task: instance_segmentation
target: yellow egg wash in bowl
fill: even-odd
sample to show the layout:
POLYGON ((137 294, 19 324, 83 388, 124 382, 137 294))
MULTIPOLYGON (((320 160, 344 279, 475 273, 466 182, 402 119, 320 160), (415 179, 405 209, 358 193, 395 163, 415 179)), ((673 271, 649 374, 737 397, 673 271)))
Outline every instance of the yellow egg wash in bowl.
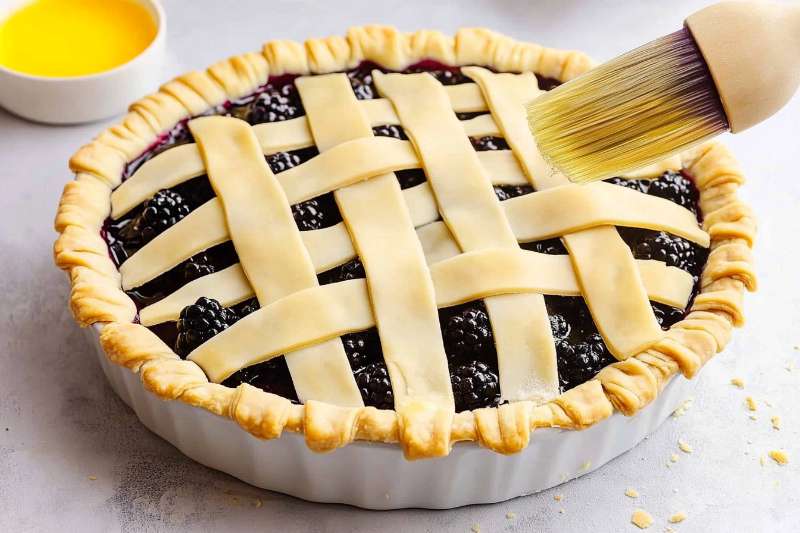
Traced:
POLYGON ((34 76, 49 77, 72 77, 89 75, 105 72, 128 62, 143 52, 154 41, 158 29, 157 24, 150 12, 141 3, 130 0, 35 0, 23 4, 0 23, 0 65, 10 70, 34 76))

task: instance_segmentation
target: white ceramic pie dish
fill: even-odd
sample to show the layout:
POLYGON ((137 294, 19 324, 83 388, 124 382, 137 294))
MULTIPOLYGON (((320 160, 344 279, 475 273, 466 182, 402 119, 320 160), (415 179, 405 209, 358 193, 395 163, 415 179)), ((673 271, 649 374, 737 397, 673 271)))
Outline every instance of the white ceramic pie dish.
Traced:
MULTIPOLYGON (((72 124, 96 121, 122 113, 132 101, 156 88, 162 78, 160 66, 164 57, 166 25, 165 14, 158 0, 134 0, 143 6, 152 15, 157 27, 156 36, 147 48, 130 61, 110 70, 92 75, 72 77, 46 77, 29 75, 8 69, 0 66, 0 106, 14 114, 33 121, 55 124, 72 124)), ((0 21, 2 19, 31 0, 13 0, 9 2, 0 2, 0 21)))
POLYGON ((446 509, 473 504, 493 503, 545 490, 592 471, 632 448, 661 425, 680 404, 690 396, 696 384, 677 374, 654 401, 631 418, 615 412, 611 417, 584 430, 537 429, 533 434, 529 446, 517 454, 508 456, 492 453, 472 443, 458 443, 448 456, 430 460, 407 461, 397 445, 357 442, 328 454, 309 451, 302 434, 285 432, 280 439, 262 440, 238 428, 235 422, 179 401, 165 401, 145 389, 135 373, 110 361, 99 344, 100 326, 85 329, 111 386, 147 428, 173 445, 190 458, 206 466, 224 472, 252 485, 316 502, 346 504, 377 510, 408 508, 446 509))

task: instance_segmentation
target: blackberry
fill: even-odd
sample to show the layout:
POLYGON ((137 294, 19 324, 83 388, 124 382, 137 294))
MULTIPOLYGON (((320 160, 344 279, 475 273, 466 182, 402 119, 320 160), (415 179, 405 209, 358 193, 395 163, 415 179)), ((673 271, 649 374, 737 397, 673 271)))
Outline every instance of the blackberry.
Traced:
POLYGON ((493 345, 493 336, 487 313, 482 302, 473 302, 456 308, 446 321, 441 321, 444 325, 443 334, 446 352, 451 360, 456 358, 467 359, 473 359, 485 352, 493 345))
POLYGON ((659 178, 651 182, 648 190, 648 194, 667 199, 685 208, 697 213, 697 204, 699 197, 699 193, 691 180, 682 174, 677 172, 667 171, 659 178))
POLYGON ((503 185, 499 186, 494 186, 494 191, 497 197, 500 201, 504 201, 516 197, 531 193, 535 190, 529 185, 518 186, 503 185))
POLYGON ((332 194, 325 195, 293 205, 291 208, 294 219, 300 231, 309 231, 331 226, 341 221, 341 216, 332 194))
POLYGON ((485 407, 494 407, 500 404, 499 377, 484 363, 477 361, 470 361, 468 363, 450 368, 450 377, 454 395, 456 412, 467 411, 485 407))
POLYGON ((604 180, 608 183, 629 188, 638 192, 647 193, 648 187, 648 180, 643 180, 627 179, 620 177, 613 177, 606 180, 604 180))
POLYGON ((183 197, 176 192, 165 188, 157 193, 143 204, 141 212, 120 231, 120 235, 127 241, 137 243, 141 246, 145 244, 167 229, 175 224, 190 213, 190 207, 184 201, 183 197))
POLYGON ((370 363, 375 362, 380 362, 381 358, 381 346, 377 332, 374 328, 369 330, 343 335, 341 339, 351 367, 354 372, 358 372, 370 363))
POLYGON ((554 255, 566 255, 568 253, 562 242, 559 238, 550 239, 539 241, 535 241, 527 243, 521 243, 520 245, 523 249, 540 253, 554 255))
POLYGON ((175 344, 175 353, 184 358, 193 350, 234 323, 239 319, 233 311, 225 308, 217 301, 211 298, 201 297, 194 304, 184 307, 177 322, 178 335, 175 344))
POLYGON ((684 318, 684 311, 680 309, 664 304, 653 302, 651 302, 654 314, 660 326, 665 330, 669 329, 671 326, 684 318))
POLYGON ((178 270, 179 276, 179 282, 186 283, 215 272, 215 268, 207 253, 202 252, 192 257, 180 265, 178 270))
POLYGON ((603 340, 598 333, 592 333, 583 341, 573 345, 566 340, 560 340, 556 342, 557 360, 561 389, 566 391, 591 379, 603 368, 616 360, 608 351, 603 340))
POLYGON ((485 151, 508 150, 509 146, 503 137, 484 136, 479 138, 470 137, 470 141, 476 151, 485 151))
POLYGON ((366 276, 363 265, 360 260, 356 258, 340 266, 319 274, 318 277, 319 283, 323 285, 331 283, 335 283, 355 279, 367 278, 366 276))
POLYGON ((566 338, 570 335, 571 329, 570 325, 564 316, 559 314, 553 314, 549 316, 553 338, 557 340, 566 338))
POLYGON ((356 383, 360 391, 365 405, 375 407, 379 409, 394 409, 394 401, 393 392, 387 369, 383 362, 374 362, 367 365, 355 374, 356 383))
POLYGON ((562 84, 562 82, 554 78, 547 77, 539 74, 535 74, 537 79, 538 85, 540 90, 548 91, 562 84))
POLYGON ((270 360, 247 367, 238 371, 221 383, 233 389, 242 383, 246 383, 270 393, 278 395, 288 399, 294 403, 299 403, 298 399, 285 358, 281 355, 270 360))
POLYGON ((383 125, 372 128, 374 136, 381 136, 394 138, 400 140, 408 140, 408 138, 404 131, 402 127, 394 125, 383 125))
POLYGON ((663 232, 645 231, 620 227, 620 233, 631 248, 636 259, 651 259, 664 262, 669 266, 674 266, 695 274, 699 263, 696 247, 688 240, 663 232))
POLYGON ((419 185, 427 180, 424 170, 420 169, 409 169, 407 170, 396 171, 395 173, 402 189, 410 188, 419 185))
POLYGON ((259 302, 255 297, 250 299, 235 306, 235 312, 239 319, 243 318, 256 311, 260 308, 259 302))
POLYGON ((206 174, 187 181, 175 187, 173 190, 181 195, 186 203, 193 209, 197 208, 205 203, 209 200, 215 197, 215 193, 206 174))
POLYGON ((266 157, 267 162, 273 173, 277 174, 297 166, 303 162, 298 154, 290 152, 277 152, 266 157))
POLYGON ((298 117, 304 115, 304 110, 296 88, 293 83, 287 83, 278 87, 268 86, 266 90, 256 96, 250 107, 250 110, 247 116, 247 120, 250 124, 283 121, 298 117))

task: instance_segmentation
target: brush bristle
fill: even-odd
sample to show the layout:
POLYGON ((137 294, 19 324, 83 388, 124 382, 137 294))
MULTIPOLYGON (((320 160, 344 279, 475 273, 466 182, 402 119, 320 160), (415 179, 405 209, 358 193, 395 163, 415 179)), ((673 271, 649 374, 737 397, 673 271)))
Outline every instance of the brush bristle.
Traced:
POLYGON ((528 106, 529 125, 543 156, 557 170, 563 172, 572 182, 588 182, 607 178, 648 165, 728 130, 728 123, 713 81, 703 58, 690 33, 684 28, 621 56, 535 99, 528 106))

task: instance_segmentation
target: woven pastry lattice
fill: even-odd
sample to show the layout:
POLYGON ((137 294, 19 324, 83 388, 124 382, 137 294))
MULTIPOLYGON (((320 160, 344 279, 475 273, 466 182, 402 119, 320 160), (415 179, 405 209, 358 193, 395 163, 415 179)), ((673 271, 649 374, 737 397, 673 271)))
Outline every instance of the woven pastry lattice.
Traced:
POLYGON ((461 71, 475 82, 444 87, 430 74, 373 74, 381 99, 358 101, 344 73, 302 77, 295 81, 306 115, 292 120, 253 126, 231 117, 201 117, 188 122, 197 143, 172 148, 149 161, 112 193, 112 217, 120 217, 159 191, 206 173, 217 196, 144 246, 120 267, 123 289, 136 289, 204 249, 231 240, 241 263, 195 280, 140 312, 141 324, 150 325, 177 319, 182 308, 204 295, 229 306, 256 296, 261 308, 194 350, 187 358, 201 366, 212 382, 220 382, 240 369, 284 354, 299 397, 353 408, 363 404, 339 336, 377 326, 399 411, 414 405, 453 410, 453 398, 436 309, 485 298, 497 349, 501 393, 504 400, 543 403, 559 395, 556 351, 543 295, 583 296, 610 351, 621 360, 644 350, 665 335, 652 312, 650 299, 684 309, 691 295, 693 279, 687 272, 660 262, 636 260, 614 226, 628 226, 668 231, 707 248, 710 240, 692 212, 669 201, 610 184, 573 185, 544 165, 527 127, 523 106, 540 92, 534 74, 496 74, 481 67, 464 67, 461 71), (329 228, 300 232, 295 224, 289 206, 332 192, 344 221, 329 228), (320 155, 288 171, 273 175, 263 156, 313 146, 320 155), (363 263, 367 278, 320 286, 315 275, 358 257, 363 263), (518 243, 560 237, 570 255, 547 255, 521 249, 518 243), (468 137, 504 136, 511 150, 475 152, 468 137), (493 185, 532 185, 536 192, 500 203, 493 190, 493 185), (428 181, 402 191, 393 171, 422 168, 428 181), (401 125, 409 141, 373 136, 372 126, 401 125), (487 112, 463 121, 455 113, 487 112))

